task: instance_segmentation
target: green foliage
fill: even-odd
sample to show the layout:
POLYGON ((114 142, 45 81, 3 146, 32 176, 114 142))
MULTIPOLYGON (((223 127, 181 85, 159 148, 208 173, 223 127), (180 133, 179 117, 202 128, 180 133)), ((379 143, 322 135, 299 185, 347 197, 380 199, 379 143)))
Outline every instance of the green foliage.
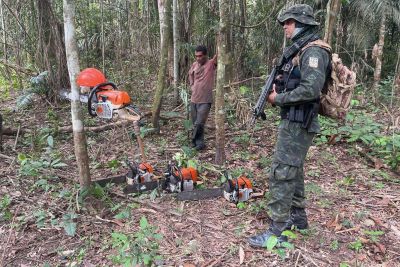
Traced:
POLYGON ((251 92, 251 88, 250 88, 246 86, 240 86, 239 89, 239 91, 242 96, 246 96, 251 92))
POLYGON ((379 242, 379 237, 385 233, 382 231, 375 231, 365 230, 364 232, 367 236, 368 234, 369 239, 373 242, 379 242))
POLYGON ((338 250, 339 246, 339 244, 338 240, 333 240, 330 245, 330 249, 333 251, 334 251, 338 250))
POLYGON ((35 216, 36 220, 36 224, 38 228, 44 228, 45 224, 45 221, 48 215, 46 211, 40 209, 40 210, 35 211, 33 214, 35 216))
POLYGON ((363 245, 360 239, 355 240, 357 241, 352 242, 349 244, 349 248, 357 252, 359 252, 363 247, 363 245))
POLYGON ((322 195, 324 191, 323 190, 319 185, 313 182, 310 182, 305 184, 305 191, 308 193, 312 193, 318 196, 318 195, 322 195))
POLYGON ((354 184, 355 180, 352 176, 347 176, 345 177, 341 180, 337 181, 338 186, 339 185, 343 185, 347 187, 353 184, 354 184))
POLYGON ((121 162, 119 160, 115 159, 111 160, 107 162, 107 167, 109 168, 113 171, 117 170, 121 165, 121 162))
POLYGON ((45 96, 48 94, 50 87, 49 89, 48 80, 48 71, 44 71, 37 76, 31 78, 30 81, 30 88, 22 95, 17 98, 16 105, 17 110, 20 110, 28 108, 33 102, 34 95, 45 96))
POLYGON ((244 133, 244 134, 237 136, 234 137, 234 142, 242 145, 245 146, 249 145, 251 140, 250 135, 248 133, 244 133))
POLYGON ((197 153, 195 149, 192 149, 188 147, 184 146, 183 148, 182 146, 182 152, 177 152, 173 157, 179 167, 192 167, 196 169, 200 172, 201 171, 201 167, 199 161, 195 159, 194 158, 194 157, 197 153))
POLYGON ((11 197, 7 194, 1 198, 0 205, 0 223, 3 219, 6 220, 11 220, 12 218, 12 214, 9 208, 11 204, 11 197))
POLYGON ((242 202, 240 202, 236 204, 236 207, 240 210, 242 210, 246 208, 246 203, 242 202))
POLYGON ((272 251, 278 243, 278 238, 274 235, 271 236, 267 239, 263 245, 263 247, 267 248, 267 250, 272 251))
MULTIPOLYGON (((279 243, 277 238, 274 234, 267 239, 263 245, 268 251, 271 251, 275 253, 281 257, 282 259, 286 257, 287 253, 286 249, 292 250, 294 249, 294 245, 292 243, 288 242, 283 242, 279 243)), ((296 234, 289 230, 286 230, 282 232, 282 236, 286 236, 290 239, 294 239, 298 237, 296 234)))
POLYGON ((65 163, 62 163, 60 158, 55 158, 54 160, 46 158, 44 158, 36 159, 28 155, 23 154, 19 154, 18 156, 18 160, 20 163, 20 167, 19 171, 20 175, 25 176, 30 176, 37 177, 40 175, 43 170, 50 169, 55 169, 67 166, 65 163))
POLYGON ((262 156, 258 161, 258 166, 263 169, 268 168, 271 164, 271 159, 264 156, 262 156))
POLYGON ((380 123, 375 122, 372 116, 361 110, 351 110, 347 115, 345 124, 344 126, 340 126, 337 121, 324 117, 320 116, 321 133, 318 137, 316 143, 319 144, 326 143, 329 137, 337 134, 336 141, 340 141, 344 138, 348 143, 360 142, 370 148, 372 155, 376 156, 382 159, 393 168, 398 168, 400 161, 400 134, 384 135, 384 126, 380 123))
POLYGON ((62 221, 62 225, 65 231, 68 236, 74 236, 76 232, 76 227, 77 225, 75 221, 74 223, 74 219, 78 218, 78 215, 72 212, 64 215, 62 221))
POLYGON ((162 238, 162 235, 156 232, 156 228, 150 225, 147 220, 143 215, 139 224, 139 230, 132 234, 127 234, 116 232, 111 233, 112 243, 112 248, 116 249, 117 254, 110 257, 114 264, 119 264, 125 266, 134 266, 142 264, 146 266, 150 266, 154 265, 156 261, 162 258, 159 254, 159 242, 162 238))

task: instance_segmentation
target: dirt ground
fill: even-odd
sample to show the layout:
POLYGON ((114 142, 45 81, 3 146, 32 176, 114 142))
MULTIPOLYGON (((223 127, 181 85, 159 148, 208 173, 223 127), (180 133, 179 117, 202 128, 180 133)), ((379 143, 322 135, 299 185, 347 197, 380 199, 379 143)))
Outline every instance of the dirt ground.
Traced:
MULTIPOLYGON (((118 248, 112 240, 112 233, 122 233, 131 236, 138 232, 141 218, 145 216, 149 224, 156 227, 154 231, 162 234, 158 251, 163 259, 156 264, 163 266, 400 266, 400 190, 399 176, 384 168, 378 169, 347 143, 341 142, 331 146, 324 144, 311 147, 305 166, 309 221, 311 227, 306 231, 294 231, 297 237, 290 241, 295 248, 285 250, 285 255, 278 255, 276 251, 252 248, 246 243, 247 238, 266 229, 269 223, 266 209, 267 197, 253 199, 244 205, 236 206, 221 198, 194 202, 179 202, 170 194, 162 193, 157 196, 146 194, 139 197, 123 196, 120 185, 108 188, 106 197, 100 199, 90 196, 83 204, 78 201, 77 172, 74 154, 72 133, 54 135, 54 150, 67 165, 57 169, 47 168, 36 176, 25 176, 20 173, 21 166, 16 157, 21 153, 38 158, 44 153, 47 145, 40 145, 40 130, 46 127, 68 126, 70 122, 69 103, 61 104, 49 114, 49 106, 36 102, 33 109, 18 113, 9 112, 15 101, 10 100, 1 102, 0 112, 4 115, 6 127, 30 129, 30 133, 8 136, 4 136, 4 150, 0 159, 0 201, 6 197, 11 200, 9 204, 2 204, 0 223, 0 266, 118 266, 111 256, 119 255, 118 248), (67 235, 61 222, 72 210, 76 216, 70 220, 76 223, 76 232, 74 236, 67 235), (127 216, 114 217, 123 210, 128 212, 127 216), (7 210, 10 217, 3 216, 7 210)), ((244 130, 232 127, 227 130, 226 148, 229 170, 243 169, 250 176, 257 190, 268 192, 267 175, 276 135, 276 121, 271 119, 266 122, 259 122, 260 126, 250 138, 244 130)), ((91 160, 90 165, 93 179, 126 173, 126 167, 119 164, 127 157, 139 156, 135 141, 131 142, 128 136, 134 129, 128 124, 97 133, 88 132, 88 149, 91 160)), ((185 135, 182 118, 163 120, 161 135, 144 137, 149 162, 159 170, 164 170, 167 163, 175 153, 180 151, 185 135)), ((214 131, 210 126, 207 130, 207 150, 198 154, 195 158, 206 167, 201 174, 206 188, 219 185, 220 175, 213 170, 214 149, 214 131)), ((85 123, 95 126, 110 123, 96 119, 87 119, 85 123)), ((183 114, 183 108, 175 111, 183 114)))

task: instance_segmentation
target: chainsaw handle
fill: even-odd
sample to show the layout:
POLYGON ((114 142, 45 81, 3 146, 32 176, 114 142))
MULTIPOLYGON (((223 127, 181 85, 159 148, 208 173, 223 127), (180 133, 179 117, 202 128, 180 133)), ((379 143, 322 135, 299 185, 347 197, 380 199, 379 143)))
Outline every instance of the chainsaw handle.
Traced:
POLYGON ((110 82, 104 82, 106 83, 101 83, 95 86, 90 92, 88 99, 88 113, 93 117, 97 116, 97 115, 92 108, 92 100, 94 96, 95 96, 98 91, 102 90, 102 87, 107 86, 109 85, 113 87, 113 90, 116 90, 117 88, 117 87, 114 83, 110 82))

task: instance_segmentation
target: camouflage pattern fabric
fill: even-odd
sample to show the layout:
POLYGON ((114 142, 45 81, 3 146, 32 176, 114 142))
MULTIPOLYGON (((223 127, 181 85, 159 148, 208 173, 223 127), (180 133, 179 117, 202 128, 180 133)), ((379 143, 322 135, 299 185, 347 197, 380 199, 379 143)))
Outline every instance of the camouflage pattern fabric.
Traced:
MULTIPOLYGON (((328 52, 322 48, 313 46, 306 49, 300 56, 299 63, 301 78, 299 86, 291 91, 278 94, 275 99, 275 105, 283 107, 307 103, 319 98, 327 77, 327 69, 330 62, 330 56, 328 52)), ((308 130, 310 132, 319 134, 320 128, 317 117, 315 117, 312 122, 308 130)))
MULTIPOLYGON (((269 180, 269 188, 271 195, 271 199, 268 205, 269 209, 269 215, 274 222, 285 222, 289 220, 290 212, 291 207, 305 208, 304 179, 304 175, 303 166, 307 152, 312 143, 314 135, 320 131, 317 115, 312 121, 310 127, 306 129, 302 127, 302 123, 296 122, 292 122, 286 119, 281 121, 269 180)), ((300 83, 294 90, 280 93, 275 97, 275 105, 282 107, 288 107, 311 102, 319 98, 327 77, 327 70, 330 63, 330 56, 328 52, 322 48, 313 46, 306 49, 300 56, 297 63, 300 70, 300 83)))
POLYGON ((288 220, 291 206, 301 208, 305 208, 304 178, 303 165, 306 155, 314 137, 314 133, 310 133, 305 129, 301 127, 301 123, 293 122, 286 120, 282 120, 279 129, 278 139, 276 144, 274 157, 271 169, 269 181, 269 188, 271 195, 271 199, 268 205, 271 219, 276 222, 284 222, 288 220))
POLYGON ((319 25, 319 23, 315 21, 312 7, 306 4, 296 4, 287 9, 282 11, 278 17, 277 21, 281 24, 283 24, 286 20, 291 19, 293 19, 304 24, 308 25, 312 25, 314 26, 319 25))

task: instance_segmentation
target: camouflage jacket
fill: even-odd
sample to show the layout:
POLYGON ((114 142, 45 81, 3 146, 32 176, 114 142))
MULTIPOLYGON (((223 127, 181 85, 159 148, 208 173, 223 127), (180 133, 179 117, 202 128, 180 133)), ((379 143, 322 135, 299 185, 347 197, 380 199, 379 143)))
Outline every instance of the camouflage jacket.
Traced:
MULTIPOLYGON (((312 46, 303 51, 299 59, 300 79, 300 83, 293 91, 280 93, 275 97, 275 105, 282 107, 301 104, 313 101, 319 98, 327 77, 327 70, 330 63, 330 55, 325 49, 316 46, 312 46)), ((318 117, 315 117, 312 122, 307 132, 319 133, 320 129, 318 117)))

